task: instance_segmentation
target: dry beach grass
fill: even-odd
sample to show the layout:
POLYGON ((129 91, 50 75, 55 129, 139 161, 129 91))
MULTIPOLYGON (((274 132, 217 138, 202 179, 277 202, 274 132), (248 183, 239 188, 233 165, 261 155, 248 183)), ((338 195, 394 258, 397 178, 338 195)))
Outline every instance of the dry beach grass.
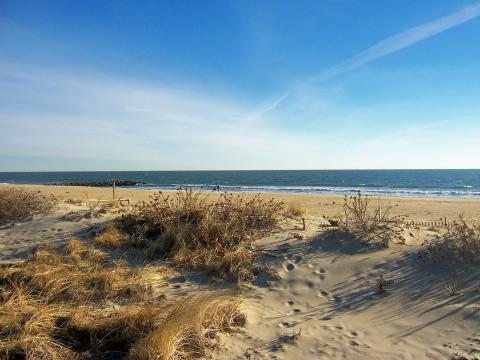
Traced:
POLYGON ((106 353, 117 352, 120 356, 135 359, 187 359, 202 355, 216 345, 216 334, 244 325, 246 319, 239 309, 240 300, 222 293, 193 294, 186 299, 175 301, 166 301, 162 296, 159 280, 168 275, 168 269, 151 266, 132 268, 122 261, 112 260, 106 255, 76 240, 72 240, 61 250, 39 249, 23 263, 2 266, 0 273, 0 357, 7 359, 57 359, 96 358, 106 353))
POLYGON ((31 219, 34 214, 43 213, 52 209, 55 204, 55 198, 50 195, 45 195, 38 191, 31 191, 23 188, 7 186, 0 187, 0 225, 4 225, 10 223, 31 219))

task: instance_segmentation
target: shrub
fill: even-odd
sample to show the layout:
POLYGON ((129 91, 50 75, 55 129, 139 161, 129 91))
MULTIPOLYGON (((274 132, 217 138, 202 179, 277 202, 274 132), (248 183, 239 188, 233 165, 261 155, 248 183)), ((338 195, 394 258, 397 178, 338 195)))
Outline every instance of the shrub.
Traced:
POLYGON ((401 216, 394 216, 391 214, 392 206, 381 209, 380 207, 372 208, 369 197, 361 195, 360 190, 356 196, 345 196, 343 205, 344 217, 339 223, 341 230, 367 243, 383 243, 384 246, 388 247, 390 241, 399 236, 401 216))
POLYGON ((296 218, 303 217, 306 213, 306 207, 298 204, 289 204, 287 208, 285 213, 285 217, 286 216, 290 218, 296 218))
POLYGON ((253 278, 255 256, 252 244, 258 237, 271 231, 277 224, 284 209, 284 204, 273 200, 263 200, 259 195, 247 199, 240 195, 223 194, 216 200, 208 201, 202 193, 188 189, 178 191, 172 196, 166 196, 159 192, 150 201, 139 204, 130 214, 123 216, 121 223, 122 228, 132 235, 131 247, 143 248, 148 257, 169 256, 182 264, 209 270, 218 269, 219 274, 229 273, 239 282, 253 278))
POLYGON ((425 250, 424 257, 430 259, 443 261, 448 260, 456 260, 460 259, 466 261, 477 263, 480 259, 480 222, 467 222, 462 215, 457 219, 445 234, 425 243, 425 250))
POLYGON ((31 219, 34 214, 47 212, 52 209, 55 203, 55 197, 43 195, 39 192, 28 191, 20 188, 12 187, 0 187, 0 225, 4 225, 13 222, 23 221, 31 219))

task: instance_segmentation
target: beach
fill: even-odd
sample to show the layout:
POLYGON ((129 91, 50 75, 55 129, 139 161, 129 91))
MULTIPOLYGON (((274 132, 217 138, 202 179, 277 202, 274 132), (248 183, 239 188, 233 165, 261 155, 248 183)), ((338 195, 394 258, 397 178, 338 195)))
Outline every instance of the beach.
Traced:
MULTIPOLYGON (((407 215, 407 220, 400 226, 396 238, 388 243, 369 243, 340 232, 325 219, 342 218, 344 196, 264 193, 259 195, 264 200, 284 201, 288 208, 307 210, 295 215, 284 215, 273 231, 258 238, 249 248, 249 254, 256 254, 256 266, 261 270, 240 286, 228 277, 214 275, 216 267, 209 265, 207 272, 178 265, 172 267, 171 261, 162 257, 152 261, 151 257, 139 258, 141 249, 118 248, 105 252, 114 259, 131 262, 141 269, 156 269, 163 283, 157 290, 159 298, 174 303, 202 293, 235 294, 235 304, 241 303, 242 329, 225 331, 215 336, 215 347, 201 353, 212 359, 380 359, 473 359, 480 349, 478 281, 480 277, 479 269, 456 259, 435 257, 432 261, 422 258, 428 248, 423 245, 446 234, 446 229, 432 227, 430 223, 444 219, 455 220, 460 214, 469 219, 480 218, 479 200, 390 197, 371 197, 372 208, 381 207, 384 211, 392 206, 392 214, 407 215), (408 221, 428 222, 424 225, 408 225, 408 221)), ((14 268, 30 257, 30 263, 39 257, 32 257, 36 248, 54 248, 88 246, 103 249, 98 243, 98 234, 126 214, 131 206, 114 202, 112 188, 72 186, 16 185, 17 189, 54 196, 60 201, 50 213, 36 215, 31 219, 0 228, 0 263, 14 268), (85 245, 72 244, 72 237, 85 245)), ((158 191, 116 188, 115 199, 129 199, 131 205, 147 201, 158 191)), ((206 192, 199 196, 215 202, 222 194, 217 192, 206 192)), ((258 195, 251 193, 237 193, 246 199, 258 195)), ((163 191, 165 196, 175 197, 176 191, 163 191)), ((140 306, 150 306, 151 301, 140 306)))
MULTIPOLYGON (((422 222, 432 222, 444 220, 445 216, 448 221, 456 220, 460 214, 468 218, 480 219, 480 199, 466 199, 444 198, 437 197, 433 198, 422 197, 424 198, 392 196, 388 197, 370 196, 372 204, 386 208, 392 205, 392 213, 396 215, 405 215, 410 220, 422 222)), ((286 202, 288 204, 305 206, 308 214, 319 217, 323 216, 334 217, 341 215, 344 196, 340 195, 277 193, 261 193, 260 196, 286 202)), ((64 200, 69 199, 76 199, 84 201, 88 199, 107 200, 113 200, 112 188, 73 186, 27 185, 16 185, 29 190, 39 191, 45 194, 49 194, 64 200)), ((127 189, 116 188, 116 198, 129 198, 134 203, 140 201, 148 201, 151 196, 160 190, 127 189)), ((219 192, 205 191, 204 195, 213 198, 219 196, 219 192)), ((255 196, 256 193, 236 193, 246 197, 255 196)), ((175 190, 161 190, 165 194, 173 194, 175 190)))

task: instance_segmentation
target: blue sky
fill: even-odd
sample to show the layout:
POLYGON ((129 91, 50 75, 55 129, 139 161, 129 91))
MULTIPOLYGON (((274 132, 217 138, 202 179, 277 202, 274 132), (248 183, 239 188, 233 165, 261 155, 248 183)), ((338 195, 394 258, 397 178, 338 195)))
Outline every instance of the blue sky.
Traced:
POLYGON ((402 1, 345 0, 305 1, 20 1, 0 0, 0 171, 89 170, 272 169, 449 168, 480 168, 480 1, 402 1))

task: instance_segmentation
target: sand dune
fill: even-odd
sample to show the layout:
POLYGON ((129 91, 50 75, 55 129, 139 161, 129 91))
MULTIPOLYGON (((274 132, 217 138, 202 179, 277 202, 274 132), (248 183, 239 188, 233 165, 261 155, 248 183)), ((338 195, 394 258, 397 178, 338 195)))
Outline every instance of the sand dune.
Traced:
MULTIPOLYGON (((409 230, 412 235, 404 244, 393 244, 388 248, 367 246, 349 238, 331 234, 322 215, 330 216, 339 210, 332 203, 342 201, 339 197, 300 195, 273 195, 290 203, 300 203, 307 206, 306 230, 302 230, 299 220, 286 219, 275 233, 258 241, 255 245, 261 254, 261 262, 279 276, 277 280, 261 275, 253 283, 240 291, 248 321, 246 328, 240 333, 221 336, 222 346, 209 356, 215 359, 448 359, 455 355, 473 359, 480 354, 480 294, 478 288, 480 273, 479 269, 460 263, 427 263, 419 257, 422 242, 435 236, 435 232, 425 228, 409 230), (445 285, 452 280, 458 289, 456 296, 450 296, 445 285), (378 282, 382 275, 388 285, 384 293, 378 292, 378 282)), ((115 211, 73 221, 66 220, 65 215, 73 211, 86 211, 89 207, 64 204, 51 214, 36 216, 33 220, 0 229, 0 260, 9 262, 23 259, 29 251, 39 245, 64 243, 69 237, 76 236, 90 242, 89 231, 117 216, 115 211)), ((394 198, 381 201, 398 203, 398 211, 407 211, 412 219, 423 219, 427 217, 456 216, 459 212, 471 217, 480 217, 478 200, 443 200, 394 198)), ((109 198, 109 189, 29 186, 28 188, 50 193, 62 198, 109 198)), ((193 289, 209 289, 216 286, 203 277, 187 273, 180 283, 172 277, 169 296, 183 296, 193 289)), ((151 191, 118 190, 119 196, 140 200, 147 198, 151 191)), ((220 286, 233 289, 235 285, 227 283, 220 286)))
POLYGON ((288 239, 283 232, 264 240, 261 246, 274 255, 264 259, 280 274, 281 279, 267 286, 254 286, 244 294, 251 299, 249 314, 250 323, 244 336, 226 340, 228 350, 219 358, 231 359, 233 354, 239 359, 249 358, 258 359, 447 359, 455 353, 475 355, 480 349, 480 332, 478 328, 480 313, 475 305, 480 301, 478 290, 479 272, 466 269, 459 275, 461 292, 457 297, 450 297, 444 287, 443 279, 449 278, 455 269, 425 264, 417 256, 418 247, 402 245, 382 250, 366 249, 353 241, 332 238, 323 233, 311 233, 308 240, 288 239), (377 282, 381 274, 392 283, 382 295, 377 290, 377 282), (299 334, 294 345, 285 340, 285 336, 299 334))

